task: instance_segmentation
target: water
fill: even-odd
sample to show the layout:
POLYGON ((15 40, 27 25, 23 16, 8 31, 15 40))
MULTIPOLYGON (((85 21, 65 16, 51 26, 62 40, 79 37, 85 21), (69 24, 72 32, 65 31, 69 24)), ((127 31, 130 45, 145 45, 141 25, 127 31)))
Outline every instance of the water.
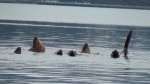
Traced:
POLYGON ((149 63, 150 57, 149 58, 150 52, 149 53, 150 48, 150 36, 149 38, 150 28, 148 27, 142 27, 137 25, 135 26, 117 26, 107 25, 85 24, 81 23, 79 24, 75 23, 61 22, 49 22, 37 21, 39 22, 31 21, 20 21, 12 20, 9 18, 5 18, 6 20, 0 20, 0 68, 0 83, 3 84, 50 84, 48 83, 57 84, 101 84, 99 83, 106 84, 134 84, 132 83, 141 84, 149 84, 150 82, 149 77, 150 79, 150 67, 149 63), (114 59, 110 57, 111 52, 115 49, 121 51, 123 50, 124 42, 128 33, 132 28, 133 34, 129 48, 129 55, 128 53, 129 60, 125 60, 122 55, 119 59, 114 59), (39 53, 29 52, 28 50, 32 45, 32 41, 35 36, 39 37, 43 42, 46 48, 46 53, 39 53), (70 50, 74 50, 80 53, 82 46, 85 42, 88 42, 91 50, 91 54, 83 54, 76 57, 69 57, 66 53, 70 50), (20 55, 14 54, 13 52, 18 46, 22 47, 22 54, 20 55), (58 49, 62 49, 64 52, 63 56, 58 56, 54 54, 58 49))
POLYGON ((149 21, 150 23, 150 12, 149 10, 123 9, 105 8, 84 7, 65 6, 46 5, 42 5, 24 4, 16 4, 0 3, 0 12, 1 10, 0 17, 1 19, 14 20, 18 20, 35 21, 39 21, 60 22, 73 23, 77 23, 96 24, 104 24, 109 25, 107 24, 114 25, 123 25, 142 26, 150 26, 149 21))

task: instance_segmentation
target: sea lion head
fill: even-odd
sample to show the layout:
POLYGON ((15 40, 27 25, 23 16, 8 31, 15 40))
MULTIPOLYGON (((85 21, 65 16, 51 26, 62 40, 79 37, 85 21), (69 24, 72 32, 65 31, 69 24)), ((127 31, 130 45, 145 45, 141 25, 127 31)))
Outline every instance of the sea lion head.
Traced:
POLYGON ((56 52, 55 53, 55 54, 60 55, 64 54, 63 53, 63 51, 61 49, 56 52))
POLYGON ((15 51, 14 52, 14 53, 19 54, 21 54, 21 47, 17 47, 15 51))
POLYGON ((36 37, 34 37, 33 41, 33 45, 29 50, 29 51, 38 52, 45 52, 45 48, 41 40, 36 37))
POLYGON ((111 57, 114 58, 119 58, 119 56, 120 56, 118 51, 116 50, 115 50, 111 53, 111 57))
POLYGON ((88 44, 89 43, 85 43, 82 48, 82 52, 81 50, 82 53, 86 53, 90 54, 90 50, 88 44))
POLYGON ((75 57, 77 55, 76 51, 71 50, 71 51, 68 52, 68 55, 72 57, 75 57))

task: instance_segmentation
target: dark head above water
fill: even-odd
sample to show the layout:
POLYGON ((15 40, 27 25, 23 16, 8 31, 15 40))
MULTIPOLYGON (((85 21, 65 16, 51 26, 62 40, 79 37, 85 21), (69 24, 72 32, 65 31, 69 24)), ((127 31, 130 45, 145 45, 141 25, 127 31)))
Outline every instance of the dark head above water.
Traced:
POLYGON ((45 52, 45 48, 41 40, 36 37, 33 39, 33 45, 29 50, 29 51, 38 52, 45 52))
POLYGON ((61 49, 56 52, 54 53, 58 55, 63 55, 63 51, 61 49))
POLYGON ((121 55, 123 52, 125 59, 129 60, 128 59, 127 55, 128 51, 128 47, 131 39, 132 33, 132 29, 128 34, 125 42, 123 51, 119 54, 119 52, 116 50, 113 51, 111 55, 112 58, 118 58, 120 54, 121 55))
POLYGON ((116 50, 115 50, 111 53, 111 57, 114 58, 119 58, 119 56, 120 56, 118 51, 116 50))
POLYGON ((21 47, 17 47, 15 51, 14 52, 14 53, 19 54, 21 54, 21 47))
POLYGON ((75 57, 77 55, 76 51, 71 50, 71 51, 68 52, 68 55, 72 57, 75 57))
POLYGON ((82 48, 81 53, 86 53, 90 54, 90 49, 88 45, 88 43, 85 43, 82 48))

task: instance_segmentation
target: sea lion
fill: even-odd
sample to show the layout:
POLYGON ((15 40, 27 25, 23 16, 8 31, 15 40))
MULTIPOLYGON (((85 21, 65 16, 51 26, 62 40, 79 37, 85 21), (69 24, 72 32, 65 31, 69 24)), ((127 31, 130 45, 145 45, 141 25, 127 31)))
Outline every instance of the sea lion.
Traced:
POLYGON ((58 55, 63 55, 63 51, 61 49, 57 51, 54 53, 58 55))
POLYGON ((128 59, 127 55, 128 53, 128 48, 131 38, 132 34, 132 30, 128 33, 125 43, 124 48, 122 52, 123 53, 125 58, 128 59))
POLYGON ((85 43, 82 48, 81 53, 86 53, 90 54, 90 50, 88 44, 89 43, 85 43))
POLYGON ((71 51, 68 52, 68 55, 72 57, 75 57, 77 55, 76 51, 71 50, 71 51))
POLYGON ((116 50, 115 50, 111 53, 111 57, 114 58, 119 58, 119 56, 120 56, 118 51, 116 50))
POLYGON ((42 42, 43 41, 39 41, 41 40, 36 37, 34 37, 33 41, 33 45, 29 50, 29 51, 38 52, 45 52, 45 48, 42 42))
POLYGON ((15 51, 13 52, 16 54, 21 54, 21 47, 17 47, 15 51))

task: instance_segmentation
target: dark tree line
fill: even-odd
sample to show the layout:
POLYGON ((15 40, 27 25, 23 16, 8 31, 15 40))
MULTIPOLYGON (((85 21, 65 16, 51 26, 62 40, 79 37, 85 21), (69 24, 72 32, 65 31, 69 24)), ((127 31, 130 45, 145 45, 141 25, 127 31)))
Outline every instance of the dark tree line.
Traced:
POLYGON ((88 2, 92 4, 104 4, 117 5, 131 5, 144 6, 150 6, 150 0, 58 0, 61 2, 76 2, 83 3, 88 2))
POLYGON ((95 4, 99 4, 114 5, 123 5, 138 6, 150 6, 150 0, 0 0, 0 2, 23 2, 32 3, 43 2, 48 3, 56 1, 56 2, 63 3, 86 3, 95 4))

